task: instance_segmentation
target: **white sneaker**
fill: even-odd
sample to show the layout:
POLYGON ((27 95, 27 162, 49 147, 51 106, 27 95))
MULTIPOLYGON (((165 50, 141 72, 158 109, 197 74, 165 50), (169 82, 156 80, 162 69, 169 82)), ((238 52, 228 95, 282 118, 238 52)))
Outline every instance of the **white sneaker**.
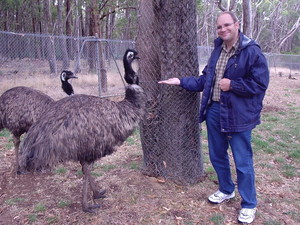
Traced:
POLYGON ((242 208, 240 211, 238 218, 238 222, 243 223, 251 223, 253 222, 255 218, 255 214, 257 209, 255 208, 242 208))
POLYGON ((235 197, 235 192, 233 192, 230 194, 225 194, 218 190, 218 191, 208 197, 208 199, 211 203, 218 204, 228 199, 230 199, 234 197, 235 197))

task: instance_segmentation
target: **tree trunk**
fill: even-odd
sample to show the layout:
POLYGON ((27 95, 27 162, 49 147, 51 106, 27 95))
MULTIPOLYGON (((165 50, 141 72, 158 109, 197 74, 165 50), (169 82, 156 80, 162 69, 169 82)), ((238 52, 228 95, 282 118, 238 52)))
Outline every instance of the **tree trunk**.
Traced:
POLYGON ((74 56, 71 56, 75 58, 77 63, 76 63, 74 71, 75 73, 79 73, 81 71, 80 64, 78 63, 80 59, 80 25, 80 21, 78 9, 78 0, 76 0, 74 1, 75 7, 75 16, 74 33, 76 38, 77 38, 75 43, 74 56))
POLYGON ((131 16, 130 11, 132 9, 125 9, 125 13, 126 25, 124 28, 123 35, 123 40, 129 40, 129 38, 130 34, 129 36, 131 25, 131 19, 130 14, 131 16))
MULTIPOLYGON (((99 82, 99 94, 100 96, 102 92, 107 92, 107 74, 105 69, 105 65, 104 58, 102 52, 102 47, 101 42, 97 41, 93 42, 90 43, 89 56, 89 70, 93 72, 93 70, 97 64, 98 66, 96 69, 98 74, 99 82)), ((96 37, 97 39, 102 36, 101 35, 99 23, 99 13, 96 0, 91 0, 90 5, 90 12, 89 35, 92 36, 96 37)))
POLYGON ((58 12, 58 20, 59 34, 61 37, 59 40, 59 46, 61 51, 63 64, 62 69, 65 70, 69 68, 70 64, 68 55, 67 50, 67 46, 66 39, 64 34, 63 18, 62 12, 63 7, 63 3, 62 0, 58 0, 57 10, 58 12))
POLYGON ((144 156, 144 165, 143 172, 148 175, 157 177, 161 176, 167 179, 170 179, 177 183, 186 184, 192 184, 197 183, 203 174, 203 165, 201 156, 199 126, 198 120, 199 104, 199 95, 196 93, 188 92, 178 87, 158 85, 157 81, 163 79, 193 75, 198 75, 197 43, 196 30, 196 6, 194 0, 183 1, 169 0, 142 0, 140 4, 140 9, 139 32, 137 41, 139 54, 142 60, 139 65, 140 71, 141 85, 145 90, 148 96, 148 111, 146 116, 141 125, 141 137, 144 156))
MULTIPOLYGON (((72 1, 70 0, 66 0, 65 3, 65 14, 67 17, 65 19, 65 34, 68 36, 72 36, 72 16, 70 15, 70 11, 72 7, 72 1)), ((67 47, 68 51, 68 59, 69 57, 72 61, 74 58, 74 47, 73 47, 71 39, 67 39, 66 42, 67 47)))
POLYGON ((51 27, 52 22, 50 6, 50 0, 44 0, 44 22, 45 20, 44 27, 44 32, 45 34, 49 34, 49 37, 46 39, 45 44, 45 54, 48 61, 49 62, 50 70, 51 73, 56 74, 56 61, 54 45, 54 41, 52 37, 51 38, 50 33, 49 31, 52 26, 51 27))
POLYGON ((251 38, 252 38, 252 14, 251 1, 249 0, 243 0, 243 4, 242 2, 243 8, 243 33, 247 36, 251 38))
POLYGON ((234 10, 236 6, 236 0, 226 0, 226 6, 225 8, 222 4, 222 0, 217 0, 216 3, 218 4, 218 8, 222 11, 234 11, 234 10))

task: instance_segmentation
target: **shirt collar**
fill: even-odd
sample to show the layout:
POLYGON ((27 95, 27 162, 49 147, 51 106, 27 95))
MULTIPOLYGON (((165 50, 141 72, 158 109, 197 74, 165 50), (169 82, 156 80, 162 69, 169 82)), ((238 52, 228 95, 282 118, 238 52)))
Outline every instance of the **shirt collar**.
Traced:
POLYGON ((232 51, 236 51, 239 45, 239 38, 238 38, 232 47, 229 51, 227 50, 224 42, 222 43, 222 47, 224 51, 228 52, 232 51))

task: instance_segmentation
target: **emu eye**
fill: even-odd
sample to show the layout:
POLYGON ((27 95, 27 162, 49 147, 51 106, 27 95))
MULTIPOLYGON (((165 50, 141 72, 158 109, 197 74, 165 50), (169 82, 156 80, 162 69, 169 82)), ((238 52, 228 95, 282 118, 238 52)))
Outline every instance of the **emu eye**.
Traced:
POLYGON ((65 81, 66 76, 67 76, 65 72, 63 72, 62 75, 62 80, 65 81))

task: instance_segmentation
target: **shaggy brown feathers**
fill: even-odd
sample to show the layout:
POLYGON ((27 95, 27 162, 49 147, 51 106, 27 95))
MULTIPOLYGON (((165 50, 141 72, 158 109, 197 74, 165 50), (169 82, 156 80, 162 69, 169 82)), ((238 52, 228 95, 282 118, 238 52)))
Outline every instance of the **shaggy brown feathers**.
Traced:
MULTIPOLYGON (((18 86, 10 89, 3 93, 0 97, 0 131, 4 128, 8 129, 13 135, 13 139, 15 148, 15 152, 16 162, 15 168, 18 173, 18 159, 20 140, 21 135, 28 131, 31 125, 38 120, 41 115, 50 107, 53 105, 54 101, 52 98, 40 91, 27 87, 22 86, 18 86)), ((70 71, 65 70, 61 72, 60 78, 64 92, 70 95, 74 93, 73 89, 70 83, 68 83, 68 80, 74 78, 78 78, 70 71)))
MULTIPOLYGON (((138 125, 144 114, 145 110, 146 96, 143 90, 140 86, 134 84, 127 86, 124 100, 120 102, 114 102, 94 96, 82 95, 76 95, 62 99, 56 102, 53 107, 44 114, 29 130, 25 139, 21 147, 20 166, 29 171, 38 171, 52 167, 60 163, 68 161, 79 161, 82 166, 84 174, 83 205, 83 210, 91 213, 93 208, 100 207, 97 205, 87 205, 87 187, 88 183, 94 183, 93 179, 90 175, 89 165, 98 159, 114 152, 117 146, 121 145, 132 133, 138 125)), ((97 194, 94 186, 91 186, 95 199, 97 194)))
POLYGON ((51 106, 55 102, 52 98, 45 94, 37 90, 27 87, 20 86, 9 89, 0 96, 0 130, 5 128, 9 130, 13 135, 13 139, 15 147, 16 165, 16 170, 18 167, 18 156, 20 140, 20 137, 23 133, 27 132, 31 125, 44 113, 45 109, 51 106))

